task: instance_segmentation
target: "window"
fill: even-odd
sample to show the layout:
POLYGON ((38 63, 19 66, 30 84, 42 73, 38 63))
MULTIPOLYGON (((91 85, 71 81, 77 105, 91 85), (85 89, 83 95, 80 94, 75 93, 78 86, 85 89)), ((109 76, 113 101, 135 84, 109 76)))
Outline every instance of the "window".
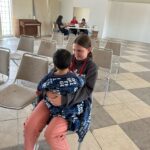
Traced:
POLYGON ((0 12, 1 22, 2 32, 2 36, 8 36, 12 35, 12 26, 11 11, 11 0, 0 0, 0 12))

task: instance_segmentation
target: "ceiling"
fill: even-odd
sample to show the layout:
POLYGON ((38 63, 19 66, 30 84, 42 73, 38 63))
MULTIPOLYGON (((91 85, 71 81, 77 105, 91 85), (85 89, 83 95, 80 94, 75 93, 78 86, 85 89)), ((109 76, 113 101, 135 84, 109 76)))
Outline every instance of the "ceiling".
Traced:
POLYGON ((112 1, 125 2, 129 2, 142 3, 150 3, 150 0, 109 0, 112 1))

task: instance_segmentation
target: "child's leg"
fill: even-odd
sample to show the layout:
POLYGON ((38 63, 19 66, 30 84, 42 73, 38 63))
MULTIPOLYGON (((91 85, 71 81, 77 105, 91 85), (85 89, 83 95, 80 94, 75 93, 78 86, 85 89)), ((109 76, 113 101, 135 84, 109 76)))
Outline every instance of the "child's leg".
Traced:
POLYGON ((46 129, 45 133, 45 137, 47 142, 50 146, 52 150, 70 150, 69 145, 66 138, 67 128, 68 130, 68 124, 66 120, 64 118, 60 117, 56 117, 54 118, 53 118, 46 129))
POLYGON ((26 121, 24 127, 24 149, 27 150, 33 150, 33 148, 36 142, 38 137, 39 137, 40 133, 46 125, 50 115, 50 112, 43 101, 41 101, 37 106, 29 117, 26 121))

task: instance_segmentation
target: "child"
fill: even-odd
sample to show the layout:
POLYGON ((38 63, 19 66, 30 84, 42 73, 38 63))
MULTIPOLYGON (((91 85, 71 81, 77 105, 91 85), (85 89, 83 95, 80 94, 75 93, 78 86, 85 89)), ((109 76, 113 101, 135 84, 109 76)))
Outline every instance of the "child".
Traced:
POLYGON ((78 75, 74 73, 70 71, 69 72, 69 67, 71 64, 72 56, 70 52, 64 49, 58 49, 54 54, 53 58, 53 62, 55 67, 39 84, 37 89, 38 91, 39 101, 42 100, 41 97, 43 98, 45 103, 50 111, 51 118, 52 117, 59 115, 59 116, 62 115, 62 111, 65 112, 63 104, 62 106, 54 106, 51 101, 52 100, 56 99, 59 95, 65 96, 69 93, 74 93, 80 88, 84 85, 84 79, 80 76, 76 76, 78 75), (49 94, 47 93, 52 92, 53 95, 52 96, 48 96, 49 94))

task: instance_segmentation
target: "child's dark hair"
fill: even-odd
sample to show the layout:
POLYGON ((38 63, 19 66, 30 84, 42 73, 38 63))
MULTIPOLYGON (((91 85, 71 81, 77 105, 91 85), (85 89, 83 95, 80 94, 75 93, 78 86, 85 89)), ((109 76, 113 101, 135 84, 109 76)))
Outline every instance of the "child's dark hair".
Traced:
POLYGON ((71 54, 68 50, 64 49, 59 49, 54 53, 53 58, 53 62, 55 66, 56 67, 60 69, 65 69, 69 67, 71 63, 72 59, 72 55, 71 54))
MULTIPOLYGON (((74 44, 77 44, 85 48, 90 48, 91 46, 91 41, 90 37, 86 34, 81 34, 75 39, 74 44)), ((92 58, 92 52, 89 52, 88 57, 92 58)))

